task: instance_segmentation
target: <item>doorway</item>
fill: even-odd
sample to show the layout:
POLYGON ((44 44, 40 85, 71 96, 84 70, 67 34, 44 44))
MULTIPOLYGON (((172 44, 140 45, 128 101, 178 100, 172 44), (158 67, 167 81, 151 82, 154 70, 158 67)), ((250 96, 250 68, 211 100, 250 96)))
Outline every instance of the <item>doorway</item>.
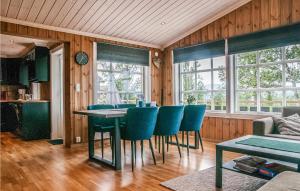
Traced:
POLYGON ((64 88, 63 84, 64 80, 64 49, 63 45, 61 45, 51 50, 50 62, 51 90, 51 140, 57 142, 57 144, 62 144, 64 141, 65 136, 64 133, 64 88))

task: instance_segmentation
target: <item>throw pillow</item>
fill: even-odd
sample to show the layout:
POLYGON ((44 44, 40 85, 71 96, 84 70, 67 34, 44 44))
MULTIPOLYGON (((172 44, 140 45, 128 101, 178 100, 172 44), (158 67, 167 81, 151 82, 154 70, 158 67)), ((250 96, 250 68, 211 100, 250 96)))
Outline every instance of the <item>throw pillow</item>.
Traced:
POLYGON ((273 116, 273 119, 275 127, 277 127, 278 130, 280 134, 285 135, 289 135, 300 136, 300 116, 297 114, 292 115, 287 117, 279 117, 273 116))

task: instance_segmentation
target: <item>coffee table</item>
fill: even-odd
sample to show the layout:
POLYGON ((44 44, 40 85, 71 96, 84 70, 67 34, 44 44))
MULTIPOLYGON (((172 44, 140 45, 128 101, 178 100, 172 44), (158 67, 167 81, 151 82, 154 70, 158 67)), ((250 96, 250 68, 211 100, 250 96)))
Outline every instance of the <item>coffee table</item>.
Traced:
POLYGON ((277 141, 285 141, 295 143, 299 143, 299 141, 268 137, 262 136, 248 135, 243 137, 223 142, 216 145, 216 187, 221 188, 222 186, 222 169, 226 169, 234 171, 252 176, 255 176, 261 178, 267 178, 254 173, 255 174, 247 173, 243 172, 233 168, 234 164, 233 160, 223 165, 223 151, 227 151, 249 155, 261 157, 273 160, 279 161, 294 168, 296 171, 300 172, 300 153, 290 152, 260 147, 241 144, 238 144, 237 142, 251 138, 257 138, 270 140, 277 141))

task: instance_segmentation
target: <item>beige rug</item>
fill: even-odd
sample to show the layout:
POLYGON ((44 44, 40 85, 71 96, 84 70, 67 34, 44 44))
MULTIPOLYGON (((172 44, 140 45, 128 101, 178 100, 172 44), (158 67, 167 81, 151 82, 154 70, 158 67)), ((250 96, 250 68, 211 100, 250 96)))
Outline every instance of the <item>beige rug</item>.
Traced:
POLYGON ((265 184, 268 181, 261 179, 245 175, 227 170, 223 170, 223 189, 217 189, 215 186, 215 166, 195 173, 183 176, 178 177, 161 183, 161 185, 173 190, 178 191, 235 191, 255 191, 265 184))

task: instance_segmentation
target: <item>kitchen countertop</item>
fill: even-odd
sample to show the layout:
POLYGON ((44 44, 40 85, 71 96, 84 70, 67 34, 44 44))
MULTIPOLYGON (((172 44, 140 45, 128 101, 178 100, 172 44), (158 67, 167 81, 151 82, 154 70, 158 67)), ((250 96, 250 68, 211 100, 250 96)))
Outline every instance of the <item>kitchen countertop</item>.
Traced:
POLYGON ((50 100, 0 100, 0 103, 39 103, 50 102, 50 100))

